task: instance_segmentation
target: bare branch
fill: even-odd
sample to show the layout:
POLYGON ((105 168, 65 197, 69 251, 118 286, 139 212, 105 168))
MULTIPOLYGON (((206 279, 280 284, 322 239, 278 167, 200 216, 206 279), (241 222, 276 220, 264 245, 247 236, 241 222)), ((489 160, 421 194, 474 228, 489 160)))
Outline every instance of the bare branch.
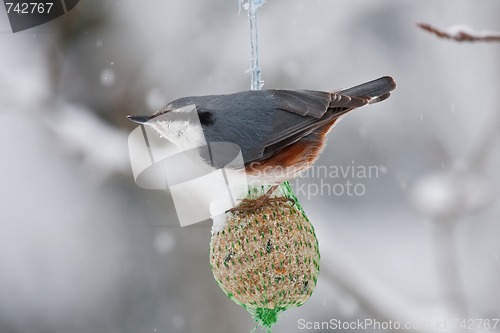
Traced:
POLYGON ((441 30, 426 23, 417 23, 418 27, 435 35, 439 37, 444 39, 448 39, 460 42, 500 42, 500 33, 488 32, 475 32, 465 26, 456 26, 450 27, 447 31, 441 30))

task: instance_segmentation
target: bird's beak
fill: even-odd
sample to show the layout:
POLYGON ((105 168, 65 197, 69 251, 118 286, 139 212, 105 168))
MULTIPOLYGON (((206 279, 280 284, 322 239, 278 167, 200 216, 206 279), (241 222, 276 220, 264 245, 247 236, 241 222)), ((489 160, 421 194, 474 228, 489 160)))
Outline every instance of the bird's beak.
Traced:
POLYGON ((156 116, 152 115, 142 116, 135 116, 129 115, 125 117, 132 121, 141 124, 143 124, 147 122, 156 116))

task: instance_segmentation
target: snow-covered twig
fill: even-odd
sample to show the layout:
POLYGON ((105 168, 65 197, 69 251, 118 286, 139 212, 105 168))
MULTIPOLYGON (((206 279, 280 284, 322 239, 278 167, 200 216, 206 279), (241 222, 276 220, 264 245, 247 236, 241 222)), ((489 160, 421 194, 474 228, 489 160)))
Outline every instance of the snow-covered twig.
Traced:
MULTIPOLYGON (((462 318, 467 318, 470 312, 469 305, 462 287, 459 266, 459 260, 455 240, 455 231, 459 220, 467 214, 484 208, 495 200, 494 192, 482 173, 486 161, 497 141, 500 130, 500 117, 497 112, 491 112, 491 119, 484 125, 489 126, 475 148, 467 155, 454 161, 450 170, 446 172, 441 171, 421 178, 414 187, 410 198, 413 204, 431 223, 432 228, 431 233, 434 243, 434 251, 436 259, 436 268, 442 292, 442 299, 449 311, 462 318)), ((462 42, 500 42, 500 33, 486 32, 475 32, 467 26, 459 25, 454 26, 444 31, 427 24, 419 23, 418 27, 441 38, 462 42)))
POLYGON ((460 42, 500 42, 500 33, 490 32, 476 32, 471 29, 467 26, 463 25, 456 25, 451 27, 446 30, 441 30, 429 24, 425 23, 418 23, 417 26, 422 29, 431 33, 441 38, 448 39, 460 42))
POLYGON ((83 106, 70 103, 60 100, 56 100, 51 106, 53 112, 47 117, 42 120, 46 128, 50 130, 57 140, 57 143, 61 145, 67 152, 81 159, 81 165, 88 175, 92 175, 92 180, 98 183, 103 181, 116 174, 128 174, 129 170, 129 160, 127 147, 124 143, 127 139, 128 134, 123 130, 107 124, 88 109, 83 106))

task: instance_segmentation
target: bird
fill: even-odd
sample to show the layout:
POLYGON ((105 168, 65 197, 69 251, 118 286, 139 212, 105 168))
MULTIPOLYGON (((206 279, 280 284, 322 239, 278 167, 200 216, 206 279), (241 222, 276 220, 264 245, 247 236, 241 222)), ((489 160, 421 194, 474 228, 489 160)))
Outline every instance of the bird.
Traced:
MULTIPOLYGON (((188 149, 205 145, 209 142, 227 142, 237 145, 241 151, 244 164, 244 172, 252 184, 264 183, 272 186, 265 194, 256 199, 243 199, 238 207, 231 208, 231 212, 243 210, 254 210, 273 200, 288 200, 281 198, 271 198, 272 194, 282 182, 296 177, 303 171, 311 167, 319 157, 325 146, 328 134, 343 116, 355 109, 366 105, 380 102, 388 98, 396 87, 394 79, 389 76, 385 76, 347 89, 331 92, 325 91, 272 89, 243 91, 230 94, 184 97, 175 100, 151 115, 139 116, 128 115, 128 119, 139 124, 151 126, 158 134, 182 149, 188 149), (187 106, 191 106, 200 121, 196 124, 186 114, 187 106)), ((210 163, 208 158, 204 155, 203 160, 210 163)))

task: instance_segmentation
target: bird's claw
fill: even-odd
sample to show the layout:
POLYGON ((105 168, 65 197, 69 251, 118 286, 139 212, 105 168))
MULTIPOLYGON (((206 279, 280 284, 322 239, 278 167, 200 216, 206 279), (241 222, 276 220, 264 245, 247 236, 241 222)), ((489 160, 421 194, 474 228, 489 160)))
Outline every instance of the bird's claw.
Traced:
POLYGON ((274 197, 270 198, 265 196, 255 199, 243 199, 239 205, 226 211, 226 213, 231 212, 231 213, 240 212, 245 212, 254 211, 258 209, 263 207, 272 202, 291 202, 292 206, 295 205, 295 200, 291 198, 285 197, 274 197))

